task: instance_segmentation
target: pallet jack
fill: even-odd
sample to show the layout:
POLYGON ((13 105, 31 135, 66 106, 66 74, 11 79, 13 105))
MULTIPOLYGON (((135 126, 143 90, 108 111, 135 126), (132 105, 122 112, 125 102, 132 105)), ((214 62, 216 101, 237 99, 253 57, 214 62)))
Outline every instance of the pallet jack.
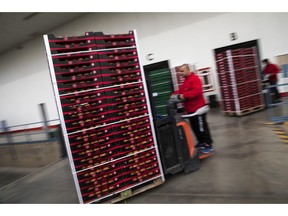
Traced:
POLYGON ((165 174, 175 174, 179 172, 184 171, 184 173, 189 173, 195 171, 199 169, 201 165, 200 160, 210 156, 214 153, 205 154, 201 154, 200 148, 195 148, 193 140, 193 134, 190 125, 186 119, 193 116, 200 115, 205 113, 209 111, 209 106, 207 105, 199 109, 193 114, 183 115, 183 109, 178 109, 177 106, 178 103, 184 102, 176 97, 169 99, 167 106, 167 117, 160 119, 156 121, 156 131, 160 156, 163 168, 165 174))

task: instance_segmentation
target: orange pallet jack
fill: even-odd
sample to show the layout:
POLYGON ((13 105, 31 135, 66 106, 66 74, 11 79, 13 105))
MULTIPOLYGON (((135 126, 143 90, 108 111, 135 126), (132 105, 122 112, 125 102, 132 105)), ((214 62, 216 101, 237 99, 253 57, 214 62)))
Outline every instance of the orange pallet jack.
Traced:
POLYGON ((187 115, 181 115, 177 109, 177 103, 182 102, 175 100, 169 100, 167 105, 167 109, 168 117, 161 119, 156 122, 156 131, 158 143, 159 150, 162 162, 163 169, 165 174, 175 174, 181 171, 184 171, 184 173, 189 173, 195 171, 199 169, 201 165, 200 160, 210 156, 214 153, 205 154, 201 154, 201 149, 195 148, 193 140, 194 138, 190 125, 186 119, 194 115, 198 115, 208 111, 209 107, 205 107, 199 110, 193 114, 187 115))
MULTIPOLYGON (((186 135, 187 145, 187 149, 189 153, 189 157, 192 158, 194 157, 195 151, 198 151, 198 149, 196 149, 193 141, 193 137, 190 126, 186 121, 182 121, 177 123, 177 127, 182 127, 184 131, 185 137, 186 135)), ((212 151, 211 153, 205 154, 199 154, 199 159, 203 159, 212 155, 213 153, 212 151)))

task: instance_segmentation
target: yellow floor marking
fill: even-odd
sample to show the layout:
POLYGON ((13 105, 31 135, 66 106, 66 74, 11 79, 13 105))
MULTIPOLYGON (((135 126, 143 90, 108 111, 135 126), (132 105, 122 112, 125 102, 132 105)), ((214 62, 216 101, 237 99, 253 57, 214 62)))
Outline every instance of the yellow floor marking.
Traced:
POLYGON ((288 136, 286 135, 279 135, 278 137, 282 139, 288 139, 288 136))
POLYGON ((288 122, 284 122, 283 124, 279 124, 281 125, 272 122, 268 122, 265 124, 270 125, 273 127, 272 129, 278 137, 278 138, 282 140, 283 142, 288 144, 288 129, 286 132, 285 127, 283 130, 283 126, 288 127, 288 122))

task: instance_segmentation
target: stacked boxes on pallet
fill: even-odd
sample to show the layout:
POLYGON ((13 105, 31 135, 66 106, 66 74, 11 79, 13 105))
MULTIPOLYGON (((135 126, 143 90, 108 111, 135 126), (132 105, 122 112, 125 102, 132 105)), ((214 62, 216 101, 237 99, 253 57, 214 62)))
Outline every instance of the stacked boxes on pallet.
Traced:
POLYGON ((100 202, 106 199, 112 198, 126 190, 146 184, 160 178, 164 181, 163 172, 161 167, 149 105, 149 100, 146 85, 140 63, 136 44, 135 31, 129 31, 129 34, 105 35, 101 32, 88 32, 83 36, 59 37, 52 35, 44 35, 45 42, 51 78, 54 89, 55 97, 74 179, 80 202, 85 203, 100 202))
POLYGON ((174 89, 175 91, 179 89, 179 88, 183 83, 185 79, 185 78, 181 76, 179 72, 180 70, 180 66, 177 66, 173 68, 172 69, 171 71, 173 83, 174 89))
POLYGON ((231 114, 240 115, 263 109, 264 105, 259 68, 257 59, 258 57, 256 47, 251 47, 249 48, 242 48, 234 49, 216 53, 216 57, 218 77, 220 86, 220 90, 222 98, 222 109, 224 113, 231 114))
POLYGON ((214 90, 214 87, 212 79, 211 68, 209 67, 205 68, 203 68, 197 69, 197 74, 199 77, 202 83, 203 92, 210 92, 214 90))

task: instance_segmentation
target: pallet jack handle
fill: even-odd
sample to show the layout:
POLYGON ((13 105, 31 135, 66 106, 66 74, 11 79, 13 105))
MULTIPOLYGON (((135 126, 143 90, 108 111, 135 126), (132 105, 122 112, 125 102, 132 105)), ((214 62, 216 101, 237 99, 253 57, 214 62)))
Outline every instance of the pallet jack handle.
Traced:
POLYGON ((207 105, 204 106, 196 110, 197 111, 191 114, 183 115, 180 116, 183 118, 187 118, 192 117, 197 115, 201 115, 207 113, 209 110, 209 106, 207 105))

